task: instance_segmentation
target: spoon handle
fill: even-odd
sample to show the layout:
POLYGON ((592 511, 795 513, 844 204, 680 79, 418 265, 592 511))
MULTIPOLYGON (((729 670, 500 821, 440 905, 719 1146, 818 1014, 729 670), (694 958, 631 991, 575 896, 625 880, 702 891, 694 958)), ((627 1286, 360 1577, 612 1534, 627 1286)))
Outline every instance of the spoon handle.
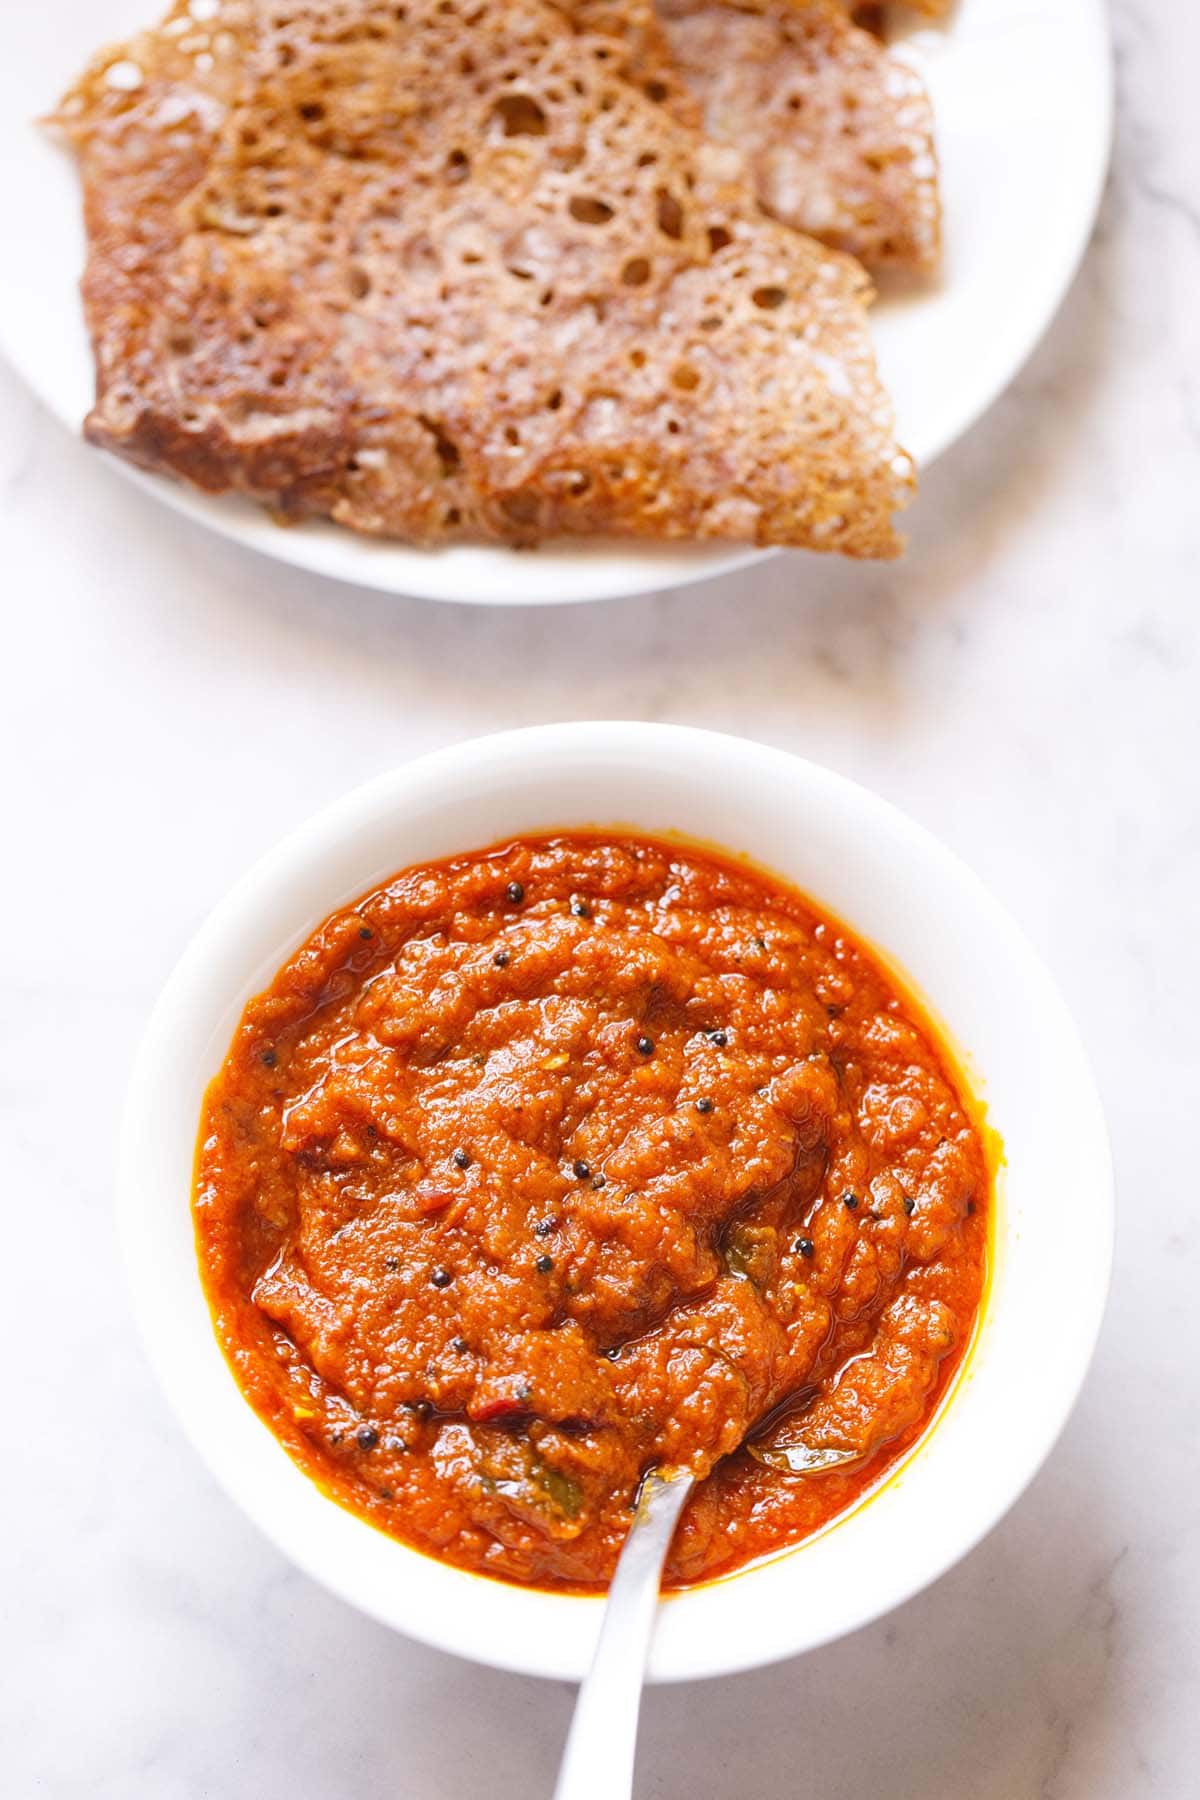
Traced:
POLYGON ((580 1688, 553 1800, 625 1800, 631 1795, 642 1682, 654 1623, 663 1563, 682 1509, 693 1486, 693 1477, 685 1471, 665 1478, 652 1470, 643 1481, 633 1522, 618 1559, 591 1667, 580 1688))

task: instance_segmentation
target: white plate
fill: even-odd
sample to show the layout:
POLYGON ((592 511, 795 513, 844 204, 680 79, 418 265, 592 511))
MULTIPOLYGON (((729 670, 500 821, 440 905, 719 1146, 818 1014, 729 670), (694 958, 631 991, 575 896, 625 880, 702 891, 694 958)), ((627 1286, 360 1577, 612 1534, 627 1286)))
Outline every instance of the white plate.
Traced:
MULTIPOLYGON (((1103 0, 963 0, 946 30, 915 31, 904 49, 927 78, 935 109, 943 170, 947 248, 943 280, 935 290, 881 300, 875 314, 879 361, 896 404, 899 436, 923 468, 968 428, 1007 385, 1042 334, 1070 283, 1093 223, 1111 139, 1111 57, 1103 0)), ((93 50, 160 15, 166 0, 13 0, 0 76, 0 164, 5 176, 5 256, 0 262, 0 346, 51 410, 76 430, 91 400, 92 368, 75 285, 84 254, 77 183, 70 160, 31 125, 32 116, 52 103, 93 50)), ((433 599, 491 604, 532 604, 587 600, 660 589, 732 570, 767 553, 741 547, 659 548, 616 543, 556 546, 531 553, 468 547, 423 551, 375 542, 321 523, 282 530, 250 503, 208 496, 129 470, 142 485, 190 516, 259 551, 351 583, 433 599)))

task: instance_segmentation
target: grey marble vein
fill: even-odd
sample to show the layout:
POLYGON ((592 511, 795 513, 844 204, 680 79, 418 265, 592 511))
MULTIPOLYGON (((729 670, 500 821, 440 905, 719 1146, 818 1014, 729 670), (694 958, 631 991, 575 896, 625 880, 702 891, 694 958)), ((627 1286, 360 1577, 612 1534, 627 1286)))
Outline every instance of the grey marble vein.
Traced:
POLYGON ((652 1692, 646 1706, 640 1800, 1191 1800, 1200 1767, 1200 1394, 1196 1153, 1200 996, 1200 307, 1200 19, 1192 6, 1117 0, 1121 128, 1101 228, 1058 322, 1010 392, 926 481, 905 563, 876 571, 784 557, 722 584, 602 608, 509 615, 435 608, 353 591, 250 558, 154 505, 41 414, 13 375, 0 368, 0 533, 5 601, 5 869, 0 936, 0 1104, 5 1152, 6 1479, 1 1488, 0 1788, 20 1800, 341 1800, 348 1795, 529 1800, 549 1791, 571 1700, 567 1688, 489 1673, 404 1642, 357 1616, 289 1568, 215 1489, 165 1411, 130 1329, 113 1241, 110 1188, 115 1120, 130 1056, 151 1000, 193 927, 261 847, 346 786, 407 755, 479 730, 545 719, 610 715, 674 719, 745 731, 833 764, 898 801, 959 849, 1017 914, 1056 970, 1094 1057, 1113 1128, 1123 1220, 1112 1305, 1092 1377, 1062 1443, 1024 1500, 971 1558, 888 1620, 806 1660, 711 1686, 652 1692))

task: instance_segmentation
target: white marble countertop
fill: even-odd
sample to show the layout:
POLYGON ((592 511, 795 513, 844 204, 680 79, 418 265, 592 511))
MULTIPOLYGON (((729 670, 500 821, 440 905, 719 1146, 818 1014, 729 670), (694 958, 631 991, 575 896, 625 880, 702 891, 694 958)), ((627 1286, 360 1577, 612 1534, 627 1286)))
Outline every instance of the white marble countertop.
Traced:
POLYGON ((1122 108, 1117 163, 1097 241, 1060 319, 1013 392, 927 479, 906 562, 879 570, 785 557, 724 583, 603 608, 489 615, 355 593, 249 557, 160 508, 43 416, 16 379, 0 370, 0 530, 8 672, 3 718, 8 866, 0 946, 9 1392, 0 1780, 7 1794, 103 1800, 336 1800, 352 1795, 527 1800, 549 1793, 572 1698, 568 1688, 490 1673, 403 1641, 355 1614, 287 1566, 209 1481, 152 1384, 129 1321, 113 1243, 111 1151, 127 1065, 153 996, 200 917, 263 846, 344 787, 422 749, 509 724, 605 714, 688 721, 748 732, 858 776, 922 819, 974 864, 1038 942, 1075 1009, 1105 1094, 1117 1158, 1121 1224, 1115 1291, 1094 1371, 1065 1437, 1032 1489, 985 1545, 931 1591, 854 1639, 771 1671, 648 1695, 638 1793, 642 1798, 1184 1800, 1200 1782, 1200 1369, 1194 1324, 1200 1253, 1191 1129, 1200 1099, 1200 609, 1200 341, 1200 119, 1193 96, 1200 27, 1192 8, 1126 0, 1116 8, 1122 108))

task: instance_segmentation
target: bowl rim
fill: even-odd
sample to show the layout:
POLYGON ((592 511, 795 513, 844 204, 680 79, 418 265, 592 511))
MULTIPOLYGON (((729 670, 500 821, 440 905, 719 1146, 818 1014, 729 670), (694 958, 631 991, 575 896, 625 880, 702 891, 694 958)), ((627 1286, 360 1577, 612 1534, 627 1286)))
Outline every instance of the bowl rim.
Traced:
MULTIPOLYGON (((403 806, 432 784, 454 789, 470 777, 494 783, 572 751, 631 767, 661 758, 722 760, 729 771, 812 791, 849 810, 857 825, 903 843, 939 876, 946 900, 966 898, 992 935, 1022 962, 1065 1051, 1073 1056, 1093 1233, 1090 1289, 1076 1297, 1066 1363, 1056 1357, 1054 1399, 976 1517, 923 1567, 919 1561, 893 1581, 886 1593, 857 1596, 831 1628, 807 1633, 776 1629, 750 1643, 726 1641, 706 1652, 660 1629, 649 1672, 650 1680, 697 1679, 754 1668, 821 1645, 860 1628, 911 1598, 967 1554, 999 1523, 1041 1467, 1066 1423, 1092 1359, 1111 1280, 1114 1216, 1111 1155, 1099 1096, 1078 1034, 1041 959, 1010 916, 967 865, 921 825, 868 789, 818 764, 746 738, 679 726, 617 720, 531 727, 467 740, 399 765, 332 801, 261 856, 212 910, 181 956, 154 1007, 135 1060, 120 1131, 118 1166, 118 1227, 128 1289, 149 1361, 187 1436, 221 1486, 276 1546, 320 1583, 377 1619, 423 1642, 492 1666, 559 1679, 582 1675, 601 1610, 598 1596, 552 1595, 465 1573, 387 1537, 321 1495, 252 1412, 226 1367, 230 1420, 237 1409, 265 1435, 317 1502, 435 1574, 438 1605, 403 1616, 314 1552, 303 1531, 281 1526, 244 1476, 230 1444, 219 1442, 192 1403, 174 1358, 172 1311, 141 1231, 149 1209, 163 1204, 148 1155, 149 1123, 164 1099, 177 1029, 204 990, 207 972, 225 949, 253 930, 261 892, 323 868, 337 844, 350 844, 384 808, 403 834, 403 806), (575 1608, 568 1647, 530 1650, 530 1629, 509 1635, 501 1628, 505 1613, 536 1619, 553 1635, 563 1607, 575 1608), (483 1588, 492 1597, 481 1606, 491 1620, 481 1642, 469 1619, 483 1588), (454 1598, 465 1599, 466 1629, 454 1598), (661 1651, 664 1634, 673 1638, 669 1656, 661 1651)), ((235 1008, 267 981, 296 936, 291 934, 260 960, 235 1008)), ((659 1619, 737 1582, 737 1576, 666 1597, 659 1619)), ((371 884, 371 875, 343 890, 330 878, 328 904, 311 916, 303 937, 333 908, 371 884)), ((907 1468, 935 1433, 928 1429, 900 1467, 907 1468)), ((198 1106, 187 1150, 191 1167, 198 1106)), ((200 1074, 199 1092, 216 1069, 200 1074)))

